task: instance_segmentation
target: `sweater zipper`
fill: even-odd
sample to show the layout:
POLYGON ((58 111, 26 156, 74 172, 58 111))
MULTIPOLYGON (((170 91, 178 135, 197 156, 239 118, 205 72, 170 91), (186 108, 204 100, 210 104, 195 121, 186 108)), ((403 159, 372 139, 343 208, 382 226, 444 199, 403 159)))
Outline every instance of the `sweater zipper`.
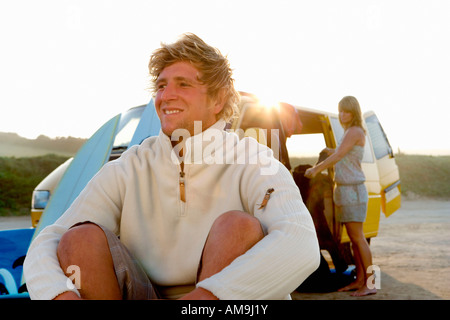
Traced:
POLYGON ((184 171, 180 171, 179 183, 180 193, 180 200, 184 202, 186 202, 185 187, 185 175, 184 171))

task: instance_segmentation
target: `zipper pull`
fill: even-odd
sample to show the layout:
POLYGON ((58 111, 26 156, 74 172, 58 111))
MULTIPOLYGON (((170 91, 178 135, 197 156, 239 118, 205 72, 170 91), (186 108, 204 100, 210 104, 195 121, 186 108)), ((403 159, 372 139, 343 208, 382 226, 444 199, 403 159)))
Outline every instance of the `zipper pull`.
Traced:
POLYGON ((269 188, 266 192, 265 197, 264 195, 263 202, 259 205, 261 206, 257 209, 261 209, 265 207, 266 207, 267 204, 270 198, 271 193, 275 192, 273 188, 269 188))
POLYGON ((183 171, 181 171, 180 174, 179 184, 180 186, 180 197, 181 201, 186 202, 185 193, 185 184, 184 175, 185 175, 183 171))

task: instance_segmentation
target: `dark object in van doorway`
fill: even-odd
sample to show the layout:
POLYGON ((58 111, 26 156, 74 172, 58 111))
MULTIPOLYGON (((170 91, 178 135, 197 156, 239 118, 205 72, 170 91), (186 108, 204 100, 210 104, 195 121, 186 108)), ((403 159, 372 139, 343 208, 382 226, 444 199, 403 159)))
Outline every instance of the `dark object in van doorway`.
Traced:
MULTIPOLYGON (((325 210, 333 210, 332 199, 333 187, 333 183, 327 174, 317 174, 313 179, 309 179, 304 176, 305 171, 312 165, 298 165, 293 172, 293 178, 300 190, 304 202, 312 216, 319 242, 320 248, 328 251, 335 267, 335 273, 331 272, 327 262, 321 254, 321 262, 319 268, 296 290, 302 292, 329 292, 334 291, 347 284, 353 281, 353 276, 349 274, 343 273, 347 270, 348 265, 344 257, 341 256, 339 226, 336 226, 334 232, 331 231, 325 215, 325 210), (326 202, 329 202, 327 207, 326 202)), ((322 151, 318 163, 321 157, 327 157, 327 153, 322 151)), ((334 218, 334 211, 330 214, 334 218)), ((334 220, 333 224, 338 223, 334 220)))

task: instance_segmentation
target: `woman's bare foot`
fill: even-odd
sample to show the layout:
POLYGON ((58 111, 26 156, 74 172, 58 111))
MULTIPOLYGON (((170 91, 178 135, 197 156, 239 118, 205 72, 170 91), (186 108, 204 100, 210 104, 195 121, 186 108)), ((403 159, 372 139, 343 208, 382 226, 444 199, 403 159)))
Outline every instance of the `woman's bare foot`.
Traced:
POLYGON ((377 293, 377 289, 375 288, 370 289, 365 285, 361 287, 356 291, 350 294, 352 296, 360 297, 361 296, 372 295, 377 293))
POLYGON ((355 281, 346 286, 342 288, 338 289, 338 292, 343 292, 357 290, 362 287, 364 283, 360 281, 356 280, 355 281))

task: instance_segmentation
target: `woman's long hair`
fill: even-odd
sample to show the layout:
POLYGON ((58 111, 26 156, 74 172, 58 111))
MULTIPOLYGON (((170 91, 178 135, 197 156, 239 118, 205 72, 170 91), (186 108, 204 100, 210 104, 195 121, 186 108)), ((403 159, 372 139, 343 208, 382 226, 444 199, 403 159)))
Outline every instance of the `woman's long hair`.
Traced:
POLYGON ((366 130, 363 126, 362 119, 362 114, 359 102, 358 101, 355 97, 351 96, 344 96, 346 97, 342 98, 338 105, 339 111, 343 111, 351 113, 353 115, 353 119, 351 123, 344 127, 344 124, 340 124, 346 129, 353 126, 357 126, 360 127, 366 134, 366 130))

